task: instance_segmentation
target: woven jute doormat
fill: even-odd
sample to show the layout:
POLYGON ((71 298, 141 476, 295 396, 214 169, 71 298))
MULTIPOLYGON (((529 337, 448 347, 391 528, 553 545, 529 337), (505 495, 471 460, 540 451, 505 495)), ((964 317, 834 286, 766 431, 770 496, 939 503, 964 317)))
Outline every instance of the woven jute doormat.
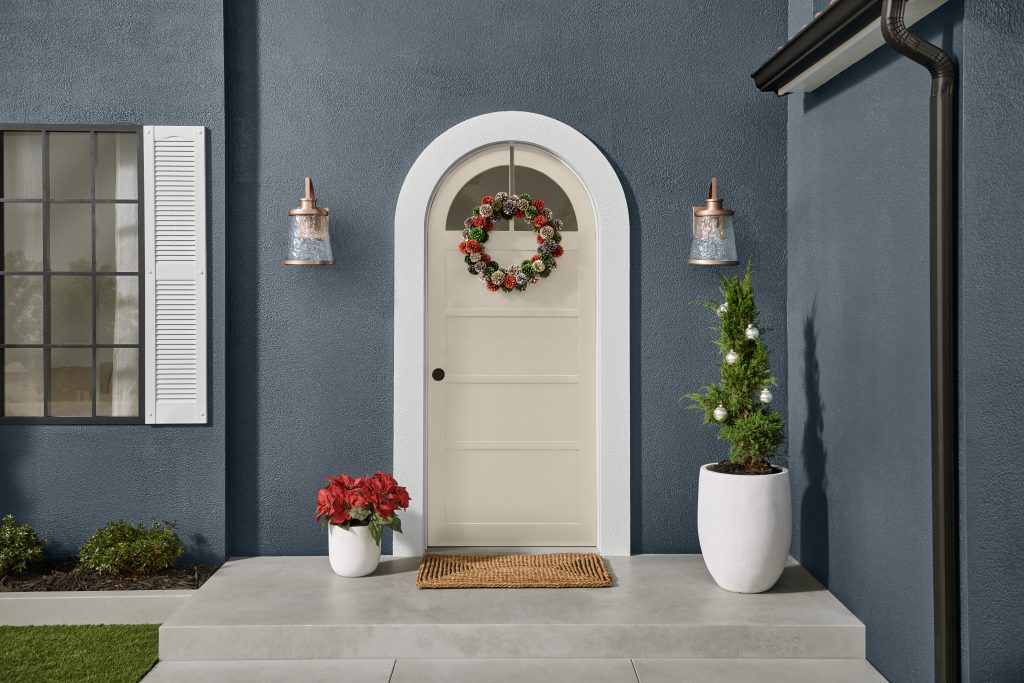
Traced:
POLYGON ((556 553, 550 554, 456 555, 428 554, 423 557, 416 579, 417 588, 424 589, 457 588, 578 588, 611 587, 612 581, 601 556, 594 553, 556 553))

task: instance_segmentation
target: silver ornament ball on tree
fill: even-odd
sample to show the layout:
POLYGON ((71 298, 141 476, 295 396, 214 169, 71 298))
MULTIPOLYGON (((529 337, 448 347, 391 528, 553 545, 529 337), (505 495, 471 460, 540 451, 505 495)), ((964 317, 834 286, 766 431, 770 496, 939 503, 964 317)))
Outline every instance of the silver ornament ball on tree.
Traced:
POLYGON ((734 350, 730 350, 725 356, 726 362, 731 365, 736 363, 739 358, 738 354, 734 350))
POLYGON ((718 308, 718 314, 719 316, 723 316, 727 311, 728 310, 728 306, 727 302, 723 302, 718 308))
POLYGON ((752 325, 748 324, 745 330, 745 335, 748 340, 753 340, 759 338, 759 330, 752 325))
POLYGON ((726 419, 728 414, 724 406, 720 405, 714 409, 713 414, 715 419, 720 422, 726 419))
POLYGON ((773 398, 773 395, 769 389, 766 387, 761 390, 759 398, 762 403, 766 404, 770 403, 773 398))

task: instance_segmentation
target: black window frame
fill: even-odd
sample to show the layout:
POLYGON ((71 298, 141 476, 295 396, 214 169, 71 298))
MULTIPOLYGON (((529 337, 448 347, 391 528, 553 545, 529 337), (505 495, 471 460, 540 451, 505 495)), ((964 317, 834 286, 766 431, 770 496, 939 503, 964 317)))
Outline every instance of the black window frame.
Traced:
POLYGON ((3 164, 0 162, 0 259, 4 252, 4 204, 11 203, 41 204, 43 208, 43 315, 44 335, 42 344, 7 344, 4 337, 5 293, 5 275, 22 274, 4 270, 5 264, 0 260, 0 370, 5 368, 6 348, 42 348, 44 356, 43 367, 43 416, 5 416, 3 412, 6 381, 0 374, 0 425, 118 425, 145 424, 145 391, 146 387, 145 346, 146 313, 145 306, 145 214, 143 126, 127 124, 28 124, 0 123, 0 159, 3 159, 3 132, 42 132, 42 167, 43 197, 32 199, 9 199, 3 196, 3 164), (96 237, 96 204, 137 204, 138 218, 138 273, 103 272, 101 276, 138 275, 139 316, 137 344, 97 344, 96 315, 97 304, 96 237), (56 271, 50 270, 49 249, 50 206, 55 203, 91 205, 92 269, 89 273, 59 271, 58 275, 90 276, 92 280, 92 344, 50 344, 50 278, 56 271), (51 398, 51 378, 50 353, 53 348, 88 349, 92 350, 91 398, 93 415, 68 417, 46 416, 51 398), (97 349, 136 348, 138 352, 138 416, 97 416, 97 349), (89 199, 53 199, 49 197, 49 133, 90 133, 90 160, 92 172, 91 195, 89 199), (137 137, 137 196, 136 200, 96 199, 97 133, 135 133, 137 137))

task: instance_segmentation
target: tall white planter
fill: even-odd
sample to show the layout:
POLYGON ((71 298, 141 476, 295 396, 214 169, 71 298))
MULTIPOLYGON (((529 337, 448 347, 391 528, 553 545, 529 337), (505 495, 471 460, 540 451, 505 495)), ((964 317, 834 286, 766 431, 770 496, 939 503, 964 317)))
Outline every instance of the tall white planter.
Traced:
POLYGON ((380 561, 380 546, 374 541, 367 526, 357 526, 346 529, 334 524, 328 524, 328 530, 329 558, 331 567, 336 574, 346 577, 358 577, 365 576, 374 572, 380 561))
POLYGON ((778 581, 787 561, 791 538, 791 510, 789 472, 784 467, 780 473, 765 475, 740 475, 716 473, 705 464, 700 470, 698 500, 698 536, 705 564, 718 585, 728 591, 743 593, 756 593, 768 590, 778 581))

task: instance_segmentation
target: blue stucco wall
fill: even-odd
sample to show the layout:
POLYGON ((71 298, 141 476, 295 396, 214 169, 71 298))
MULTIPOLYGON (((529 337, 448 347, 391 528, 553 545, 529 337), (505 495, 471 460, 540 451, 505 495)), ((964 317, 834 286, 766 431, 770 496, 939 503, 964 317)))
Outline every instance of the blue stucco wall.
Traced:
POLYGON ((211 281, 210 290, 210 425, 192 427, 100 426, 0 426, 0 515, 11 511, 49 540, 49 554, 72 555, 91 532, 111 519, 148 520, 151 515, 176 520, 192 561, 221 561, 226 554, 225 495, 225 438, 224 213, 221 200, 224 192, 223 35, 221 3, 210 0, 170 0, 158 3, 98 0, 85 6, 73 0, 51 1, 7 0, 0 16, 0 122, 45 122, 204 125, 209 129, 209 168, 211 281))
POLYGON ((632 509, 634 549, 639 552, 696 552, 696 475, 699 464, 722 456, 723 447, 677 397, 714 379, 716 356, 704 313, 690 301, 714 295, 719 270, 687 266, 689 206, 701 199, 710 175, 718 174, 726 203, 737 211, 740 254, 754 259, 759 298, 778 376, 785 374, 784 104, 751 88, 748 75, 766 49, 784 39, 786 4, 780 0, 761 0, 738 8, 719 3, 628 2, 596 11, 590 3, 572 1, 551 14, 548 3, 528 2, 511 13, 507 4, 446 1, 417 12, 400 3, 172 2, 142 8, 115 0, 79 5, 18 1, 5 7, 0 35, 9 47, 0 56, 0 121, 81 121, 204 124, 211 130, 212 422, 207 427, 1 427, 0 506, 35 524, 57 554, 73 553, 88 533, 111 517, 142 519, 154 514, 178 520, 192 559, 218 559, 226 553, 321 553, 324 539, 310 518, 313 493, 325 474, 391 468, 392 213, 403 176, 421 150, 442 131, 467 117, 504 108, 537 111, 573 124, 603 148, 619 172, 631 206, 632 295, 633 389, 632 509), (323 205, 331 206, 337 267, 321 269, 283 268, 284 214, 294 204, 306 174, 314 176, 323 205), (503 49, 470 47, 472 29, 500 15, 511 40, 503 49), (72 503, 74 514, 53 503, 53 488, 72 503), (497 90, 487 84, 501 76, 520 84, 497 90))
POLYGON ((889 680, 930 681, 932 668, 928 262, 927 74, 912 64, 881 50, 813 93, 790 96, 788 197, 789 421, 794 496, 794 555, 867 625, 868 658, 889 680))
POLYGON ((469 117, 498 109, 530 110, 557 118, 577 128, 602 148, 618 171, 630 203, 632 290, 632 325, 633 545, 637 552, 696 552, 696 477, 699 464, 722 457, 725 449, 678 396, 714 380, 717 358, 706 312, 689 302, 714 295, 720 270, 688 266, 689 207, 703 196, 710 176, 717 173, 726 203, 737 211, 739 253, 754 260, 759 299, 777 374, 785 378, 785 104, 752 88, 749 75, 765 53, 784 39, 786 3, 761 0, 743 4, 654 1, 615 3, 564 2, 554 11, 548 2, 439 2, 417 11, 402 3, 352 2, 344 4, 265 0, 228 4, 229 116, 232 131, 244 131, 228 155, 229 235, 232 267, 228 284, 230 371, 228 481, 234 553, 322 553, 323 537, 310 519, 312 492, 327 473, 390 467, 392 418, 392 217, 399 188, 414 159, 439 133, 469 117), (322 204, 331 207, 336 267, 317 269, 282 267, 285 210, 294 205, 305 174, 315 178, 322 204))
MULTIPOLYGON (((891 681, 932 681, 932 629, 928 302, 928 74, 885 47, 811 95, 789 97, 788 140, 788 264, 790 436, 794 456, 794 552, 867 626, 869 660, 891 681)), ((1024 436, 1017 414, 1023 392, 1013 354, 1022 307, 1020 217, 1024 204, 1019 194, 1021 141, 1014 114, 1024 106, 1020 37, 1024 31, 1024 9, 1012 3, 965 3, 953 1, 913 29, 953 54, 960 64, 962 89, 960 108, 959 339, 962 662, 964 681, 1019 681, 1024 675, 1024 658, 1019 647, 1024 578, 1021 567, 1024 476, 1012 455, 1024 436)), ((791 32, 810 18, 811 0, 790 2, 791 32)))
MULTIPOLYGON (((789 434, 793 457, 794 555, 867 625, 867 658, 891 681, 930 681, 933 675, 930 441, 928 133, 929 78, 926 70, 883 47, 813 93, 788 97, 788 184, 789 434)), ((958 7, 947 6, 916 26, 915 31, 959 56, 958 7)), ((810 0, 790 2, 791 31, 810 19, 810 0)))
POLYGON ((1020 635, 1024 627, 1024 533, 1020 530, 1024 514, 1024 470, 1020 467, 1024 428, 1020 413, 1024 400, 1024 382, 1017 351, 1020 337, 1018 321, 1024 319, 1024 242, 1021 231, 1024 197, 1021 190, 1024 146, 1020 123, 1024 104, 1024 51, 1020 48, 1024 29, 1024 4, 1005 2, 964 2, 961 126, 960 347, 961 539, 963 668, 966 681, 1024 681, 1024 652, 1020 635))

